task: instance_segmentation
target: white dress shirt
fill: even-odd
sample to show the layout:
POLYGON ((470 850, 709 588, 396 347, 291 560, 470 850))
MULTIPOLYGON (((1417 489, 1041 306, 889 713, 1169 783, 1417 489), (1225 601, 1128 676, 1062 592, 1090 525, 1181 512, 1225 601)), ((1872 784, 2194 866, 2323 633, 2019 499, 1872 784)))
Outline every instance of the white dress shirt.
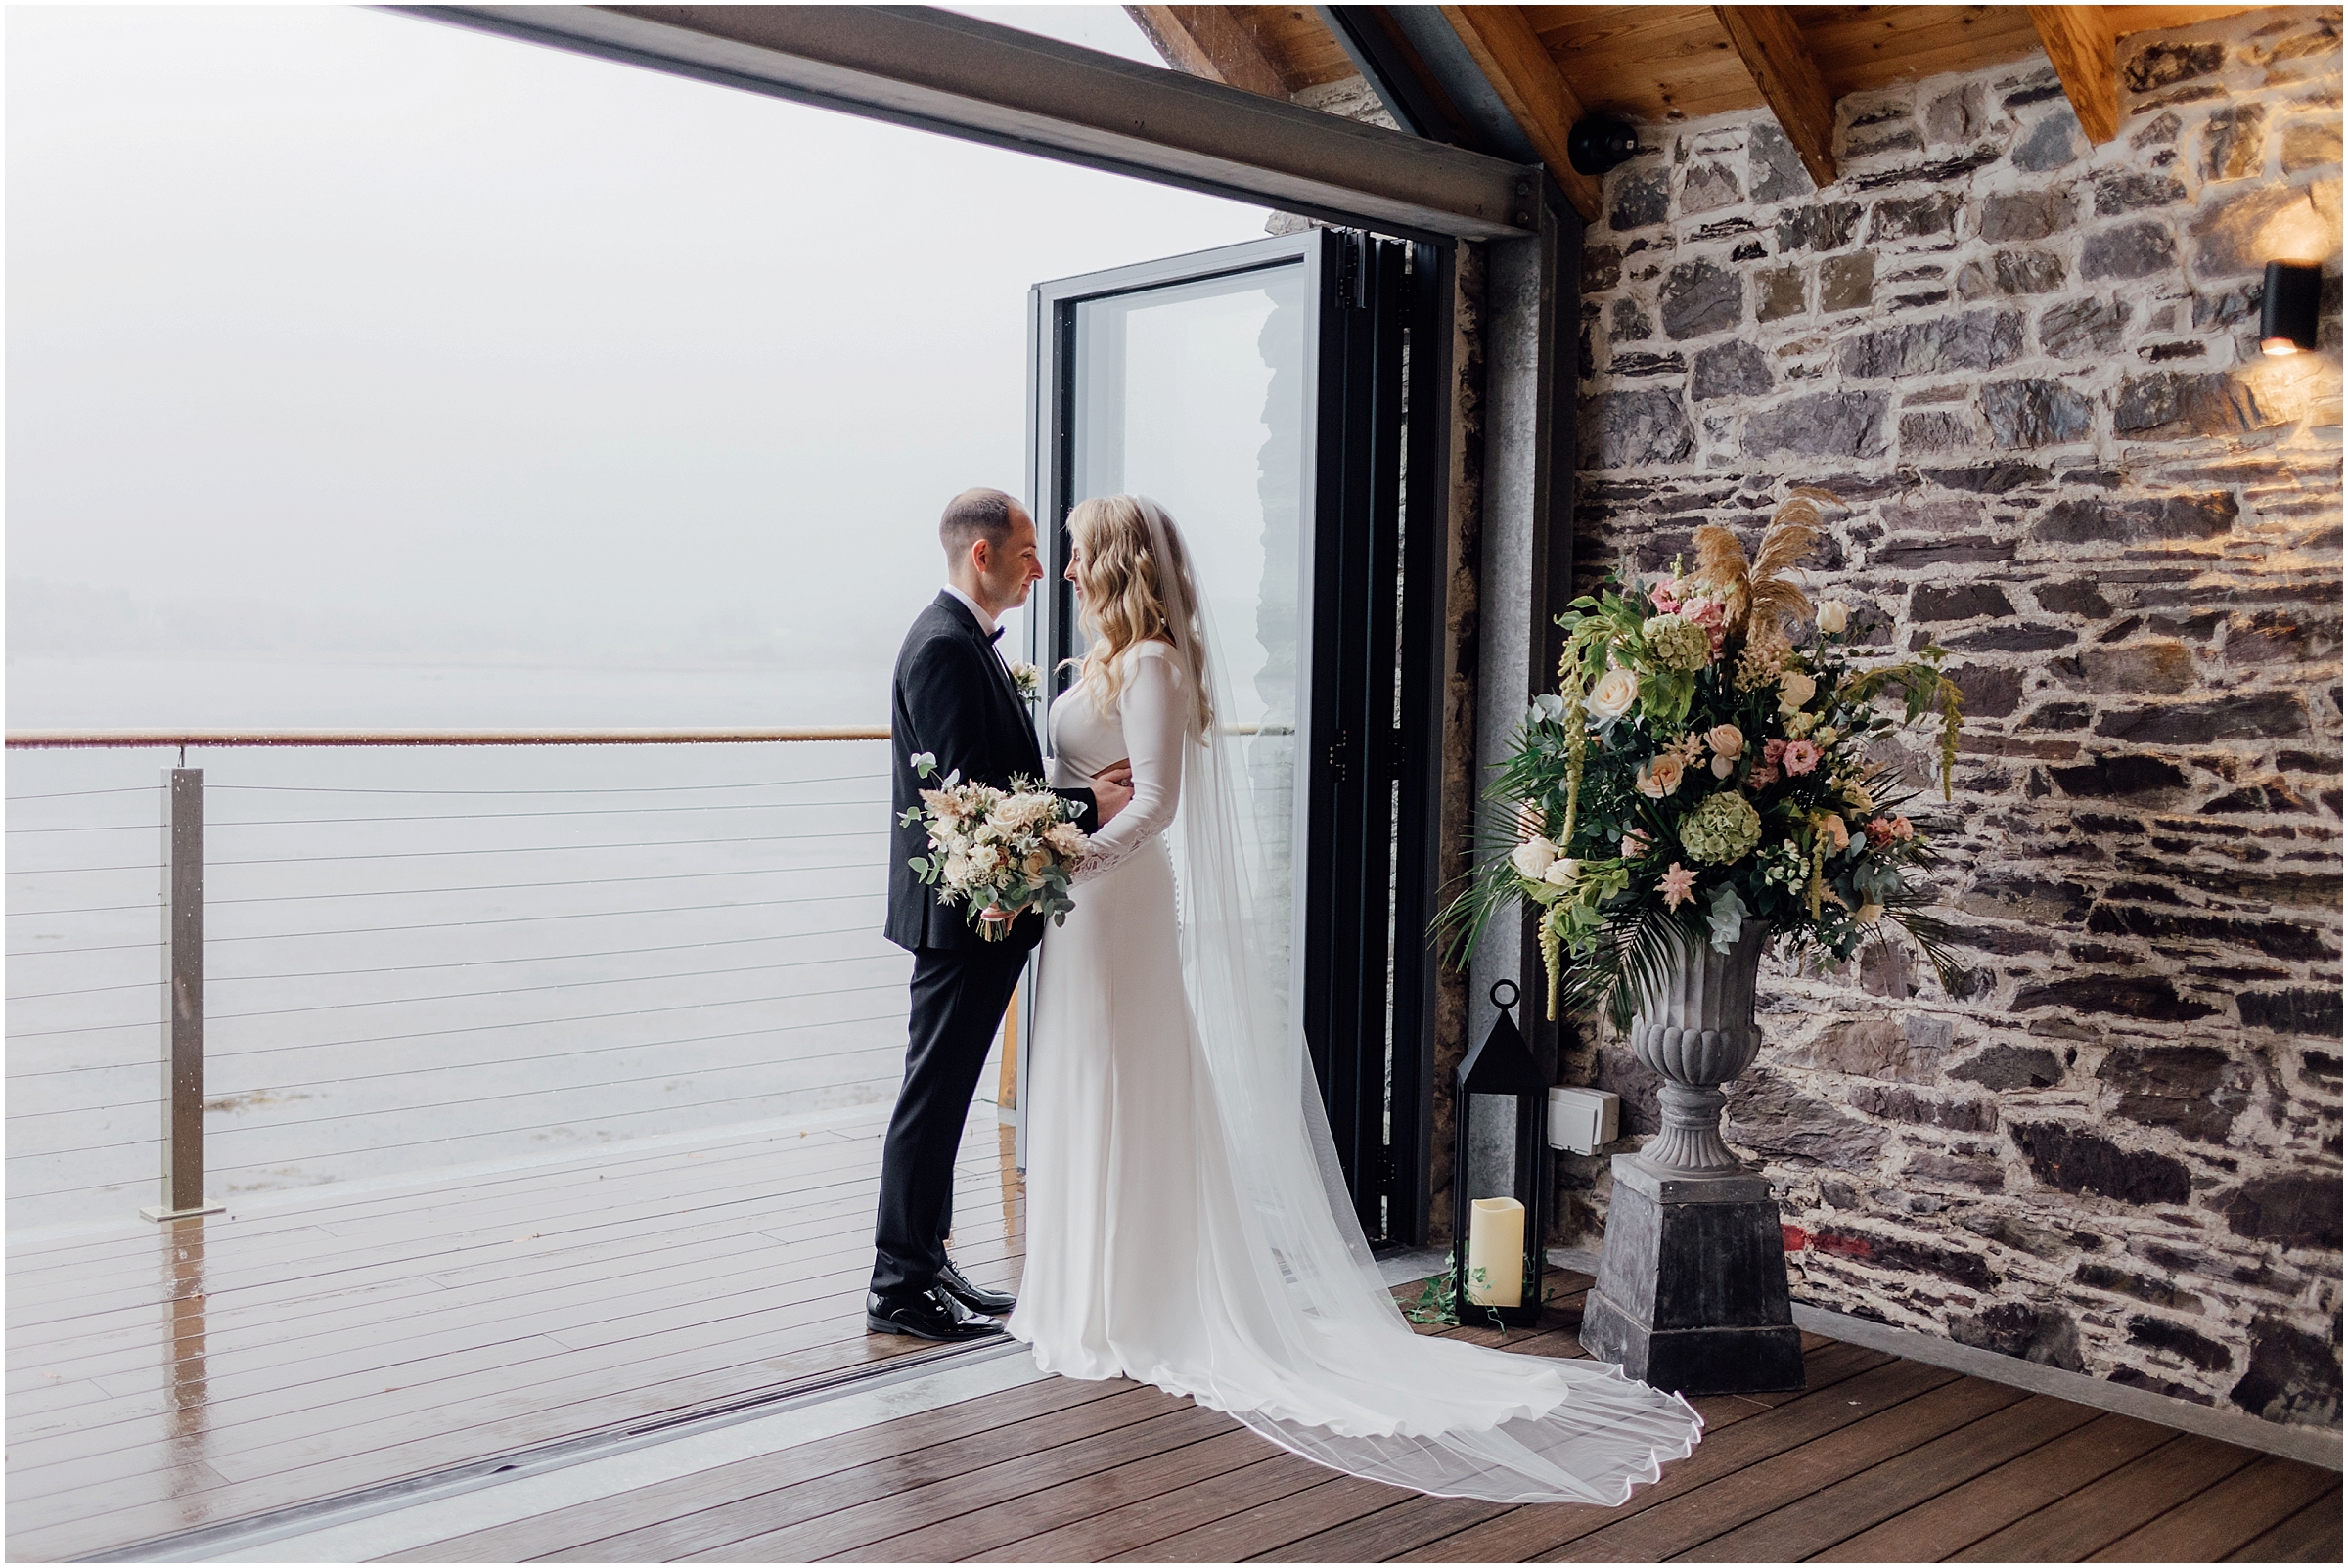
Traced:
POLYGON ((976 619, 983 634, 990 638, 994 635, 997 625, 995 618, 990 614, 971 597, 949 582, 942 590, 962 603, 976 619))

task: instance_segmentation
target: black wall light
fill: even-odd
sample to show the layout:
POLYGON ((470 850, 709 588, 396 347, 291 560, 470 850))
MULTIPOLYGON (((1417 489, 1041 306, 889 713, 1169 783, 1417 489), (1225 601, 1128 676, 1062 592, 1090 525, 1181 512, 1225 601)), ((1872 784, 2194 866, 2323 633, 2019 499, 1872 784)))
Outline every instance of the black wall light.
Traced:
POLYGON ((1592 176, 1603 175, 1639 153, 1640 149, 1636 127, 1626 120, 1604 116, 1591 116, 1578 121, 1569 129, 1567 147, 1569 162, 1576 172, 1592 176))
POLYGON ((2313 349, 2317 341, 2321 266, 2271 260, 2266 266, 2261 310, 2261 347, 2267 355, 2280 356, 2313 349))

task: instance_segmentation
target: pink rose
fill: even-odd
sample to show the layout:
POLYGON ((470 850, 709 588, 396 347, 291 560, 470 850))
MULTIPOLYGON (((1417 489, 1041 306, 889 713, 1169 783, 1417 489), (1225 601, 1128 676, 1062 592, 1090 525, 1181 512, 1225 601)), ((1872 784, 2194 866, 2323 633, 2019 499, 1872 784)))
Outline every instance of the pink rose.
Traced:
POLYGON ((1865 824, 1864 832, 1871 845, 1879 849, 1893 841, 1896 834, 1892 826, 1886 819, 1874 818, 1865 824))
POLYGON ((1788 743, 1784 739, 1772 739, 1765 742, 1763 750, 1763 762, 1765 766, 1774 769, 1781 763, 1788 743))
POLYGON ((1676 614, 1681 606, 1677 591, 1677 579, 1667 579, 1656 584, 1650 592, 1650 599, 1660 614, 1676 614))
POLYGON ((1746 787, 1758 790, 1776 783, 1781 776, 1778 767, 1761 765, 1752 768, 1747 775, 1746 787))
POLYGON ((1893 818, 1891 826, 1892 835, 1897 841, 1910 841, 1915 835, 1915 829, 1913 823, 1903 816, 1893 818))
POLYGON ((1803 739, 1787 742, 1782 755, 1783 767, 1787 774, 1794 776, 1805 775, 1813 771, 1822 759, 1823 754, 1819 746, 1811 741, 1803 739))
POLYGON ((1649 843, 1648 835, 1639 829, 1634 828, 1625 833, 1620 840, 1621 857, 1626 860, 1640 858, 1647 850, 1649 843))

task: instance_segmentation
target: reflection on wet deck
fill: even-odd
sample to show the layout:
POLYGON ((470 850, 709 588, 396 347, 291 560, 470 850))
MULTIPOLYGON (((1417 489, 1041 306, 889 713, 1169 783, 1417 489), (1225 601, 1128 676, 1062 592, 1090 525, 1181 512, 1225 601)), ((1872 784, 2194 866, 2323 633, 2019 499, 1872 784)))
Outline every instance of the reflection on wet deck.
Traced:
MULTIPOLYGON (((327 1188, 223 1216, 11 1247, 8 1268, 8 1556, 53 1561, 641 1420, 800 1384, 927 1346, 909 1339, 867 1338, 861 1322, 882 1119, 869 1115, 818 1127, 744 1132, 452 1181, 364 1191, 327 1188)), ((967 1129, 958 1171, 956 1253, 975 1281, 1015 1282, 1023 1249, 1023 1203, 1006 1128, 983 1102, 967 1129)))

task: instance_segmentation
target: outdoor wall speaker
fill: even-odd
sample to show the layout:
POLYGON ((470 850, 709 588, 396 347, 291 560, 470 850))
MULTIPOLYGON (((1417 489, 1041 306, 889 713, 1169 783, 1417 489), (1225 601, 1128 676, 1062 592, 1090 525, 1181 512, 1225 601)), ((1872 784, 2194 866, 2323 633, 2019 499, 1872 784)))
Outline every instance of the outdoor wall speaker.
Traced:
POLYGON ((2261 310, 2261 347, 2267 355, 2280 356, 2313 349, 2316 345, 2321 266, 2271 260, 2266 266, 2261 310))
POLYGON ((1605 116, 1591 116, 1576 122, 1569 131, 1567 148, 1570 164, 1575 171, 1590 176, 1603 176, 1640 152, 1637 129, 1627 120, 1605 116))
POLYGON ((1574 1087, 1552 1087, 1549 1093, 1549 1142, 1552 1147, 1589 1155, 1619 1137, 1619 1098, 1612 1092, 1574 1087))

